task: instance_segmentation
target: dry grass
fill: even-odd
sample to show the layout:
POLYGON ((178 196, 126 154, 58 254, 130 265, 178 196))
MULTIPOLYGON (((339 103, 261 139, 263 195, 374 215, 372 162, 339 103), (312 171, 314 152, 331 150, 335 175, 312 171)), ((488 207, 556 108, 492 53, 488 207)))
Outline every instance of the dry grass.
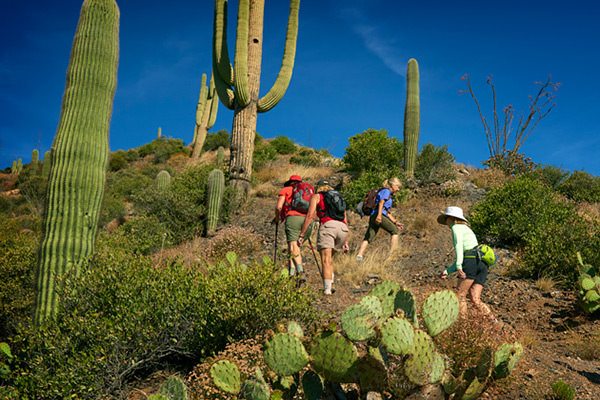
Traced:
POLYGON ((352 284, 358 285, 364 282, 371 275, 376 275, 383 280, 395 280, 396 278, 391 272, 390 263, 398 257, 405 250, 400 247, 393 254, 389 255, 389 246, 371 244, 366 251, 362 261, 356 261, 356 252, 351 252, 337 255, 334 261, 335 275, 352 284))
POLYGON ((420 234, 421 236, 425 236, 433 230, 437 228, 437 223, 435 219, 432 215, 423 213, 417 213, 412 220, 408 222, 406 227, 409 232, 414 232, 420 234))
POLYGON ((256 195, 257 197, 268 198, 276 198, 281 188, 276 186, 270 182, 266 182, 260 184, 254 188, 251 189, 251 195, 256 195))
POLYGON ((311 167, 289 164, 281 165, 276 162, 268 165, 255 172, 255 178, 262 182, 270 182, 282 184, 289 179, 291 175, 296 174, 301 176, 303 180, 313 184, 320 179, 329 177, 335 173, 335 169, 327 166, 311 167))
POLYGON ((581 202, 576 204, 578 214, 584 219, 589 222, 595 221, 596 222, 600 222, 600 203, 595 203, 581 202))
POLYGON ((177 153, 172 155, 171 155, 167 161, 167 164, 173 168, 177 173, 183 172, 188 166, 190 162, 190 156, 183 153, 177 153))
POLYGON ((492 189, 497 188, 502 186, 506 183, 514 179, 513 177, 506 175, 502 170, 496 169, 484 168, 486 169, 470 169, 472 183, 473 182, 478 188, 492 189))
MULTIPOLYGON (((217 150, 212 150, 214 151, 206 151, 201 154, 199 158, 198 162, 202 164, 216 164, 217 158, 217 150)), ((228 162, 230 155, 230 149, 228 148, 224 148, 224 162, 228 162)))
POLYGON ((565 332, 567 336, 566 341, 567 347, 579 357, 584 360, 600 360, 600 346, 597 345, 600 340, 600 328, 596 328, 594 332, 590 334, 586 334, 571 330, 565 332))
POLYGON ((518 339, 518 342, 523 345, 524 348, 531 349, 535 348, 538 344, 540 340, 538 332, 534 329, 528 329, 523 330, 518 339))
POLYGON ((556 283, 552 278, 548 277, 543 277, 538 279, 535 283, 535 287, 539 290, 545 293, 552 291, 555 287, 556 283))

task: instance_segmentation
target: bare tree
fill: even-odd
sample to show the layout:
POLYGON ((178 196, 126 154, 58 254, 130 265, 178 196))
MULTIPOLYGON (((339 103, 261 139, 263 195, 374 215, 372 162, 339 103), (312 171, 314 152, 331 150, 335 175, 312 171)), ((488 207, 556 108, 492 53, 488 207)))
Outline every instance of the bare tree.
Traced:
POLYGON ((461 90, 458 94, 469 93, 475 102, 480 117, 482 121, 488 145, 491 158, 503 157, 508 153, 516 154, 520 148, 540 121, 547 116, 556 104, 554 101, 560 83, 552 82, 550 74, 545 83, 539 82, 535 83, 540 86, 535 97, 529 95, 530 101, 529 108, 525 114, 522 110, 519 114, 516 129, 514 129, 513 124, 515 120, 515 111, 511 104, 503 108, 502 122, 497 111, 496 91, 491 76, 487 78, 487 84, 491 86, 493 105, 493 127, 488 123, 481 109, 481 107, 473 91, 468 74, 466 74, 461 78, 466 82, 467 90, 461 90), (508 141, 514 135, 514 145, 512 149, 508 149, 508 141))

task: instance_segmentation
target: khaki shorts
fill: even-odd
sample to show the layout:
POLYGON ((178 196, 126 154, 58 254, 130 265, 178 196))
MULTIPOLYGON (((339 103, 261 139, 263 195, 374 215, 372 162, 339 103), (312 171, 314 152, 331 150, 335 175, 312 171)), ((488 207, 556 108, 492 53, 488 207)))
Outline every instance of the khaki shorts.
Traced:
POLYGON ((386 216, 382 214, 382 219, 381 224, 378 225, 376 222, 377 213, 370 216, 369 222, 369 226, 364 238, 364 240, 370 242, 374 239, 378 232, 381 227, 383 229, 392 235, 398 235, 399 231, 398 227, 386 216))
MULTIPOLYGON (((288 215, 285 220, 285 227, 286 241, 288 242, 297 241, 299 237, 302 226, 304 224, 305 218, 304 216, 292 215, 288 215)), ((309 238, 311 234, 312 230, 312 224, 310 224, 304 235, 305 238, 309 238)))
POLYGON ((336 251, 342 251, 342 248, 347 239, 349 228, 343 221, 331 220, 320 225, 317 243, 317 250, 326 249, 333 249, 336 251))

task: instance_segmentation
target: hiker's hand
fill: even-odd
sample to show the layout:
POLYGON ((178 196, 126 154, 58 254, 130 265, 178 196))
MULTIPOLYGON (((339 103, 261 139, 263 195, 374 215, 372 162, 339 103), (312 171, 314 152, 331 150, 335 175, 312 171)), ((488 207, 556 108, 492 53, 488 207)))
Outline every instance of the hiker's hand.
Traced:
POLYGON ((344 254, 348 252, 349 250, 349 246, 347 242, 345 242, 342 248, 344 254))
POLYGON ((302 236, 300 236, 297 241, 299 246, 302 246, 303 240, 304 242, 304 237, 302 236))
POLYGON ((443 280, 446 280, 448 276, 447 272, 445 271, 444 271, 440 274, 439 278, 443 280))
POLYGON ((459 270, 458 271, 458 277, 462 279, 465 279, 466 277, 466 273, 461 269, 459 270))
POLYGON ((382 221, 382 217, 381 214, 378 214, 375 220, 375 222, 379 225, 380 225, 382 221))
POLYGON ((399 222, 395 222, 395 225, 399 228, 397 229, 402 230, 404 229, 404 225, 403 224, 399 222))

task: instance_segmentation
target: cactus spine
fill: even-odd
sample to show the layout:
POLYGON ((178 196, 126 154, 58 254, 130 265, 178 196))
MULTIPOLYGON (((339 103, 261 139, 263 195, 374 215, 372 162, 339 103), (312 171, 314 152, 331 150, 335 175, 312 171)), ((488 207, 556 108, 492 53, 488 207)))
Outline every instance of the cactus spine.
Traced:
POLYGON ((211 235, 216 228, 219 219, 219 215, 223 197, 224 187, 224 173, 219 169, 215 169, 210 173, 208 179, 207 200, 207 235, 211 235))
POLYGON ((406 177, 413 178, 418 150, 418 145, 420 126, 420 111, 419 88, 419 75, 418 64, 415 59, 410 59, 407 68, 407 95, 405 108, 404 129, 404 166, 406 177))
POLYGON ((246 198, 249 193, 257 114, 271 110, 283 97, 291 79, 295 56, 300 0, 291 0, 283 59, 279 73, 273 86, 265 96, 259 99, 262 50, 263 22, 264 0, 239 0, 238 19, 234 68, 230 63, 227 48, 227 0, 215 0, 215 12, 213 36, 213 71, 217 93, 221 101, 228 108, 234 110, 234 116, 231 134, 230 177, 230 184, 240 191, 246 198))
POLYGON ((63 97, 61 115, 53 145, 52 165, 47 193, 46 213, 37 274, 37 291, 34 322, 39 324, 52 315, 56 309, 55 280, 60 276, 72 269, 93 252, 104 189, 109 153, 108 138, 114 95, 116 87, 119 46, 119 10, 115 0, 84 0, 72 47, 70 63, 67 71, 65 92, 63 97))
POLYGON ((208 90, 206 87, 206 74, 202 74, 201 87, 198 104, 196 110, 196 118, 192 152, 191 157, 193 159, 197 159, 200 155, 208 130, 213 126, 216 119, 219 101, 215 89, 214 78, 211 73, 211 77, 208 90))
POLYGON ((163 192, 167 190, 170 186, 171 181, 171 177, 168 171, 164 170, 161 170, 157 175, 156 179, 156 183, 157 189, 161 192, 163 192))

